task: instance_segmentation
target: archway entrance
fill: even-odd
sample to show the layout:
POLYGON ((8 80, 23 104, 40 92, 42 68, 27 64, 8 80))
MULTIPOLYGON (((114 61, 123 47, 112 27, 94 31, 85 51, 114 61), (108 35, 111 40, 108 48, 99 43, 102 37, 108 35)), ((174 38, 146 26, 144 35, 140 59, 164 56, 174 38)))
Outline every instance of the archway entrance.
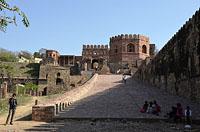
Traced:
POLYGON ((46 96, 48 91, 47 92, 47 87, 46 87, 43 89, 42 96, 46 96))
POLYGON ((96 71, 99 67, 99 61, 97 59, 93 59, 92 62, 91 69, 96 69, 96 71))

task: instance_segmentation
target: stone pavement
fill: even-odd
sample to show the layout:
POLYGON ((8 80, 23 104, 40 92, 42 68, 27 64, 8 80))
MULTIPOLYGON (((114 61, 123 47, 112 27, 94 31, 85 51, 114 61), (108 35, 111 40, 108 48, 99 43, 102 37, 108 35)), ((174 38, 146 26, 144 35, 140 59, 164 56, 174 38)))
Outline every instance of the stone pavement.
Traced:
MULTIPOLYGON (((165 114, 170 110, 172 105, 174 105, 178 102, 182 103, 184 107, 190 105, 193 111, 194 118, 200 118, 200 104, 194 103, 184 98, 171 95, 159 89, 146 85, 131 78, 128 79, 127 84, 123 84, 121 81, 122 77, 121 75, 99 75, 98 80, 93 89, 85 95, 83 99, 73 104, 65 110, 60 113, 55 119, 55 122, 49 123, 29 121, 24 120, 16 121, 13 126, 6 126, 0 125, 0 132, 15 131, 15 132, 28 131, 43 131, 47 132, 51 131, 66 132, 103 132, 101 131, 110 132, 174 132, 183 132, 183 125, 179 124, 180 129, 176 129, 170 128, 172 124, 161 121, 152 122, 148 122, 140 121, 139 119, 149 120, 150 119, 163 119, 165 114), (142 106, 145 100, 156 100, 161 105, 162 111, 161 116, 156 116, 148 114, 143 114, 139 112, 140 107, 142 106), (126 118, 136 119, 134 121, 130 120, 126 120, 126 118), (94 118, 99 118, 99 120, 94 120, 94 118)), ((200 125, 195 125, 193 130, 199 132, 200 130, 200 125)))
POLYGON ((200 119, 200 105, 192 102, 182 97, 174 96, 167 93, 156 88, 144 85, 131 78, 129 78, 126 84, 123 84, 121 80, 123 76, 119 75, 99 75, 98 80, 95 87, 85 96, 85 98, 75 103, 60 114, 57 118, 164 118, 164 115, 171 110, 171 106, 179 102, 183 105, 183 109, 188 105, 192 107, 194 117, 200 119), (140 107, 142 106, 145 100, 151 101, 156 100, 161 107, 162 111, 161 116, 156 116, 149 114, 144 114, 139 112, 140 107))

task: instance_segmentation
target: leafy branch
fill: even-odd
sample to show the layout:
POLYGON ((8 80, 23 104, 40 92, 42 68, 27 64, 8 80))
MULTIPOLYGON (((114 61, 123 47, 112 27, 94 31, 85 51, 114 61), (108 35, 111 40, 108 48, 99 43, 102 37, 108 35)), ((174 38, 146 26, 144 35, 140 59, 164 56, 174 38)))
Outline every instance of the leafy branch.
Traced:
POLYGON ((16 15, 14 14, 18 14, 18 17, 19 15, 22 19, 22 21, 25 27, 28 27, 30 25, 27 17, 24 12, 23 12, 16 6, 10 7, 8 3, 7 4, 6 0, 0 0, 0 12, 4 12, 5 13, 3 15, 0 15, 0 30, 4 32, 5 32, 8 25, 9 24, 13 24, 17 25, 16 15), (5 12, 7 11, 8 12, 12 12, 13 14, 13 16, 8 16, 5 12))

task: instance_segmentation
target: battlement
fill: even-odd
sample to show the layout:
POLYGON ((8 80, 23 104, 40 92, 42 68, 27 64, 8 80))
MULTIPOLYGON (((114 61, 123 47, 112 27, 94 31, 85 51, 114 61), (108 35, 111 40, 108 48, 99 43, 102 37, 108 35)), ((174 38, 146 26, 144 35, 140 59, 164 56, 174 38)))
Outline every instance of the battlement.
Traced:
POLYGON ((199 8, 192 17, 188 19, 182 27, 176 32, 168 42, 169 43, 175 40, 177 36, 178 35, 182 32, 187 28, 188 28, 188 24, 189 26, 192 22, 193 21, 196 19, 197 21, 198 19, 198 18, 200 15, 200 8, 199 8))
POLYGON ((108 49, 108 45, 83 45, 83 49, 108 49))
POLYGON ((110 38, 110 42, 117 41, 124 39, 139 39, 149 41, 149 37, 139 34, 123 34, 115 36, 114 36, 110 38))

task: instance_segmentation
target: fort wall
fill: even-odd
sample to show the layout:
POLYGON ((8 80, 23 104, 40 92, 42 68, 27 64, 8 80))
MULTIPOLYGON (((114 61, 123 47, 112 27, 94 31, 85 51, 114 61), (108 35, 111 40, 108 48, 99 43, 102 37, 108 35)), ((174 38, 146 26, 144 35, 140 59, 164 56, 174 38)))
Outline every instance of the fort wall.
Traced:
POLYGON ((196 11, 196 12, 181 28, 167 43, 160 51, 148 64, 146 63, 148 60, 142 64, 136 73, 135 77, 141 80, 149 83, 169 92, 173 94, 184 96, 191 99, 200 101, 200 11, 196 11))

